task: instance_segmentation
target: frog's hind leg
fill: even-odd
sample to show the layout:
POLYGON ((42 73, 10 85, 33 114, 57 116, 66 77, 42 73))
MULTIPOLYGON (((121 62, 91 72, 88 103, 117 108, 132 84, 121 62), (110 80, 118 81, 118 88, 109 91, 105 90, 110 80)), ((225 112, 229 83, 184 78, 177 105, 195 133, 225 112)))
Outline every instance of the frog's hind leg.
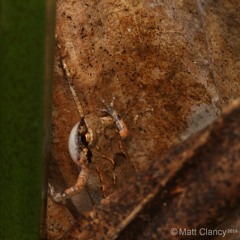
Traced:
POLYGON ((78 178, 74 186, 68 188, 62 193, 57 193, 55 192, 53 187, 49 184, 49 193, 55 202, 64 202, 64 200, 71 197, 72 196, 77 194, 82 191, 85 186, 86 186, 89 176, 89 170, 85 164, 86 160, 87 161, 85 156, 83 156, 78 162, 79 170, 80 170, 78 178))
POLYGON ((86 186, 89 176, 89 171, 85 164, 82 164, 81 166, 81 170, 79 174, 78 178, 74 186, 67 188, 62 195, 63 195, 64 198, 67 198, 72 196, 80 192, 86 186))

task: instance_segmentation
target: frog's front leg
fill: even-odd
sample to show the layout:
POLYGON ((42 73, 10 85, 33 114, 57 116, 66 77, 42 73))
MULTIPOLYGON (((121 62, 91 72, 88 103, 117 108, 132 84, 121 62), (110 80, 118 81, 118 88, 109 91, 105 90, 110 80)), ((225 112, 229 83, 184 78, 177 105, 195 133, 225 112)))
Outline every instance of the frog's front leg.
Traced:
POLYGON ((86 186, 89 176, 89 170, 85 164, 86 160, 86 156, 83 156, 78 162, 78 164, 80 172, 77 180, 74 186, 68 188, 62 193, 56 193, 51 185, 49 185, 49 193, 55 202, 62 202, 66 199, 82 191, 82 189, 86 186))
POLYGON ((107 105, 104 100, 103 103, 106 109, 102 110, 106 112, 110 115, 111 115, 115 122, 117 129, 118 127, 119 133, 122 139, 125 139, 128 135, 128 129, 123 119, 114 108, 113 106, 115 98, 114 96, 113 99, 110 105, 107 105))

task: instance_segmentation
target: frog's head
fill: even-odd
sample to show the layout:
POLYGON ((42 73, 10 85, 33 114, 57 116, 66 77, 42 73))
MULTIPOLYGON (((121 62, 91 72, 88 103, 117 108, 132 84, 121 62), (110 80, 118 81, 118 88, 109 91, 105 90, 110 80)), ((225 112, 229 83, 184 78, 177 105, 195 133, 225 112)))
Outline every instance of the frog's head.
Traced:
POLYGON ((81 156, 81 154, 86 148, 88 151, 88 155, 87 153, 88 160, 90 163, 92 154, 90 148, 91 150, 91 147, 95 146, 97 140, 95 131, 90 127, 86 119, 83 117, 72 129, 70 133, 68 142, 69 152, 71 157, 73 161, 77 164, 81 156))

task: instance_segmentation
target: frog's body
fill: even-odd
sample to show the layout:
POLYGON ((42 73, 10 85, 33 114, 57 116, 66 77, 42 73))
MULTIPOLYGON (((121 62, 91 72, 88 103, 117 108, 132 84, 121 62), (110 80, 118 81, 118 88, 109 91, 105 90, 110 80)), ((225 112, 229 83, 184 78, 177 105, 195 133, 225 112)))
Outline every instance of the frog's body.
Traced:
POLYGON ((111 103, 111 106, 106 107, 106 111, 109 115, 101 118, 93 114, 89 114, 81 118, 81 119, 73 128, 70 134, 69 141, 69 149, 70 155, 74 162, 78 165, 79 171, 79 175, 75 185, 67 189, 62 193, 55 193, 53 189, 50 190, 51 195, 56 202, 60 202, 80 192, 86 187, 93 203, 99 203, 102 198, 109 195, 116 189, 119 184, 123 183, 126 178, 130 176, 131 172, 133 172, 132 166, 129 162, 124 147, 123 139, 126 138, 128 131, 126 125, 121 117, 113 108, 111 103))

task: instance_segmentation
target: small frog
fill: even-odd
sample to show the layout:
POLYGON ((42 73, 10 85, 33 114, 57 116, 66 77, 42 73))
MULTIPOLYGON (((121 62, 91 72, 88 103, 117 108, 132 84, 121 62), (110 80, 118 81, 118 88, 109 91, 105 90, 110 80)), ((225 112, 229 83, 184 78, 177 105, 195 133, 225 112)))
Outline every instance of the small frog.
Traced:
POLYGON ((113 192, 125 179, 131 175, 133 171, 133 167, 128 160, 126 152, 124 148, 124 140, 128 135, 128 129, 124 121, 114 108, 113 106, 115 98, 113 100, 109 106, 103 101, 105 108, 103 111, 108 115, 101 117, 99 117, 92 113, 82 117, 78 123, 73 127, 70 134, 68 143, 70 156, 77 166, 79 170, 79 175, 75 185, 68 188, 62 193, 56 193, 51 185, 49 187, 49 192, 55 202, 64 202, 64 200, 80 192, 87 187, 93 204, 98 204, 102 198, 107 196, 113 192))

